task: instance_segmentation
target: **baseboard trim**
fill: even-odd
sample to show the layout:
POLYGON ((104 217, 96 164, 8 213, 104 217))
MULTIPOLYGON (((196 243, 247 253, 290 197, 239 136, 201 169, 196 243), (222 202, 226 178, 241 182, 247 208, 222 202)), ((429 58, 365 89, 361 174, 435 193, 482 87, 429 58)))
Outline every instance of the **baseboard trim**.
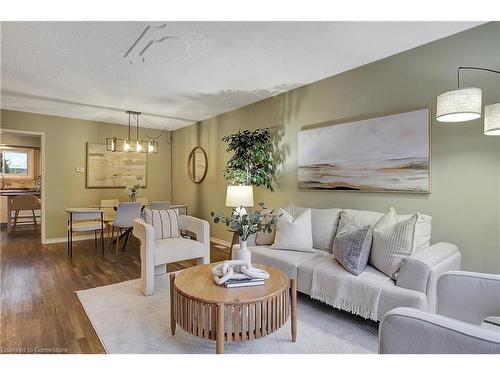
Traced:
MULTIPOLYGON (((58 243, 67 242, 67 237, 58 237, 54 238, 49 238, 45 239, 44 244, 53 244, 58 243)), ((89 234, 85 235, 73 236, 73 241, 77 241, 94 239, 94 234, 89 234)))
POLYGON ((231 244, 230 242, 225 240, 214 237, 210 237, 210 241, 216 244, 224 246, 230 248, 231 244))
MULTIPOLYGON (((214 237, 210 237, 210 241, 216 244, 224 246, 229 248, 232 244, 228 241, 214 237)), ((65 237, 57 237, 55 238, 48 238, 45 240, 45 244, 53 244, 58 243, 67 242, 67 238, 65 237)), ((87 235, 83 235, 75 236, 73 237, 73 241, 89 240, 94 238, 94 234, 91 234, 87 235)))

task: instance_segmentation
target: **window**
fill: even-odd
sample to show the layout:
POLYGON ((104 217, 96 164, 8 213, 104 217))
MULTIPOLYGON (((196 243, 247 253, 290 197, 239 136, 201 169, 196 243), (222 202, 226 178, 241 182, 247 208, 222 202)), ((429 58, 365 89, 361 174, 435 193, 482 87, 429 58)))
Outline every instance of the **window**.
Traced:
POLYGON ((0 151, 0 163, 1 173, 7 176, 13 176, 11 177, 20 176, 18 177, 24 176, 25 177, 31 174, 29 169, 30 161, 30 151, 22 149, 20 150, 12 148, 2 148, 0 151))

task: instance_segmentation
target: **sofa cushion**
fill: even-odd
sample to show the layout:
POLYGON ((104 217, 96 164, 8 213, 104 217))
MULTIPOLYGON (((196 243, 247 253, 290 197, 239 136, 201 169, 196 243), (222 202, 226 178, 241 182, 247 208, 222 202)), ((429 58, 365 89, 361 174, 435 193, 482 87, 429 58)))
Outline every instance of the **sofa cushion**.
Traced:
POLYGON ((373 229, 373 239, 372 248, 370 256, 370 264, 393 279, 395 280, 400 267, 404 259, 412 255, 414 251, 413 244, 415 226, 418 218, 418 214, 413 215, 407 219, 399 220, 393 207, 391 207, 382 217, 373 229))
MULTIPOLYGON (((320 263, 325 261, 322 256, 318 256, 318 257, 308 260, 302 263, 298 266, 297 273, 297 290, 303 293, 309 294, 311 293, 313 272, 314 268, 320 263)), ((325 255, 331 256, 331 254, 325 252, 325 255)))
POLYGON ((203 244, 200 242, 180 237, 181 238, 172 238, 156 240, 154 244, 154 261, 155 265, 159 265, 188 259, 200 258, 204 256, 203 244))
POLYGON ((321 250, 317 250, 313 253, 293 251, 294 250, 279 250, 264 246, 248 246, 248 248, 252 254, 252 264, 260 264, 271 265, 283 271, 291 278, 297 279, 297 268, 303 263, 315 258, 329 254, 321 250))
POLYGON ((305 210, 304 212, 295 218, 286 211, 282 209, 279 210, 280 217, 277 226, 275 238, 274 242, 271 246, 272 249, 280 249, 314 253, 316 251, 313 247, 312 236, 311 213, 310 209, 305 210))
POLYGON ((373 228, 377 223, 383 215, 383 213, 371 211, 365 211, 349 209, 345 209, 341 212, 337 235, 343 233, 352 231, 363 227, 368 225, 373 228))
POLYGON ((335 237, 333 248, 334 256, 347 271, 355 275, 358 275, 363 272, 368 262, 372 240, 371 227, 368 225, 360 229, 340 234, 335 237))
MULTIPOLYGON (((330 208, 326 209, 318 208, 312 208, 311 211, 312 235, 313 239, 313 248, 331 252, 332 252, 333 241, 337 230, 341 212, 343 210, 336 208, 330 208)), ((305 211, 308 208, 291 205, 285 209, 294 217, 296 217, 305 211)))

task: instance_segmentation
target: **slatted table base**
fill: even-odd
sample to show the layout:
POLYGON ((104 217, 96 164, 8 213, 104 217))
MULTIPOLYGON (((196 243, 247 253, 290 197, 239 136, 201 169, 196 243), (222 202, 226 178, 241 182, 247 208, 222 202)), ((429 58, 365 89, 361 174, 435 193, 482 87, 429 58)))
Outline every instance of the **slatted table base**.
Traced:
POLYGON ((294 279, 290 280, 290 287, 262 301, 247 303, 223 304, 201 302, 184 295, 175 288, 175 275, 171 273, 170 278, 171 318, 171 331, 174 336, 177 323, 184 331, 201 338, 216 341, 216 354, 222 354, 224 350, 224 342, 241 342, 260 338, 276 331, 284 325, 291 314, 292 318, 292 342, 296 341, 297 324, 296 305, 296 285, 294 279))

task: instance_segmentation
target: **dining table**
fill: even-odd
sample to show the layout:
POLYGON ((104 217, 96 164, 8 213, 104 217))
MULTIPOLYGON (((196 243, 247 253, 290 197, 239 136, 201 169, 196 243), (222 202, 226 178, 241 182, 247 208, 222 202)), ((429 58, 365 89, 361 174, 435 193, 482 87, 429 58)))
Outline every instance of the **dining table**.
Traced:
MULTIPOLYGON (((101 205, 97 203, 93 204, 85 204, 82 206, 88 208, 103 209, 108 208, 113 208, 113 211, 109 212, 105 212, 104 219, 105 224, 108 229, 109 225, 113 222, 115 215, 116 210, 118 206, 110 207, 101 207, 101 205)), ((116 238, 112 240, 113 246, 118 240, 123 240, 122 245, 121 252, 125 251, 125 250, 133 228, 129 228, 126 230, 116 238)), ((187 204, 183 203, 175 203, 170 205, 170 209, 178 209, 181 215, 187 215, 187 204)), ((151 206, 149 204, 143 204, 143 208, 151 206)), ((108 234, 109 237, 109 231, 108 234)))

